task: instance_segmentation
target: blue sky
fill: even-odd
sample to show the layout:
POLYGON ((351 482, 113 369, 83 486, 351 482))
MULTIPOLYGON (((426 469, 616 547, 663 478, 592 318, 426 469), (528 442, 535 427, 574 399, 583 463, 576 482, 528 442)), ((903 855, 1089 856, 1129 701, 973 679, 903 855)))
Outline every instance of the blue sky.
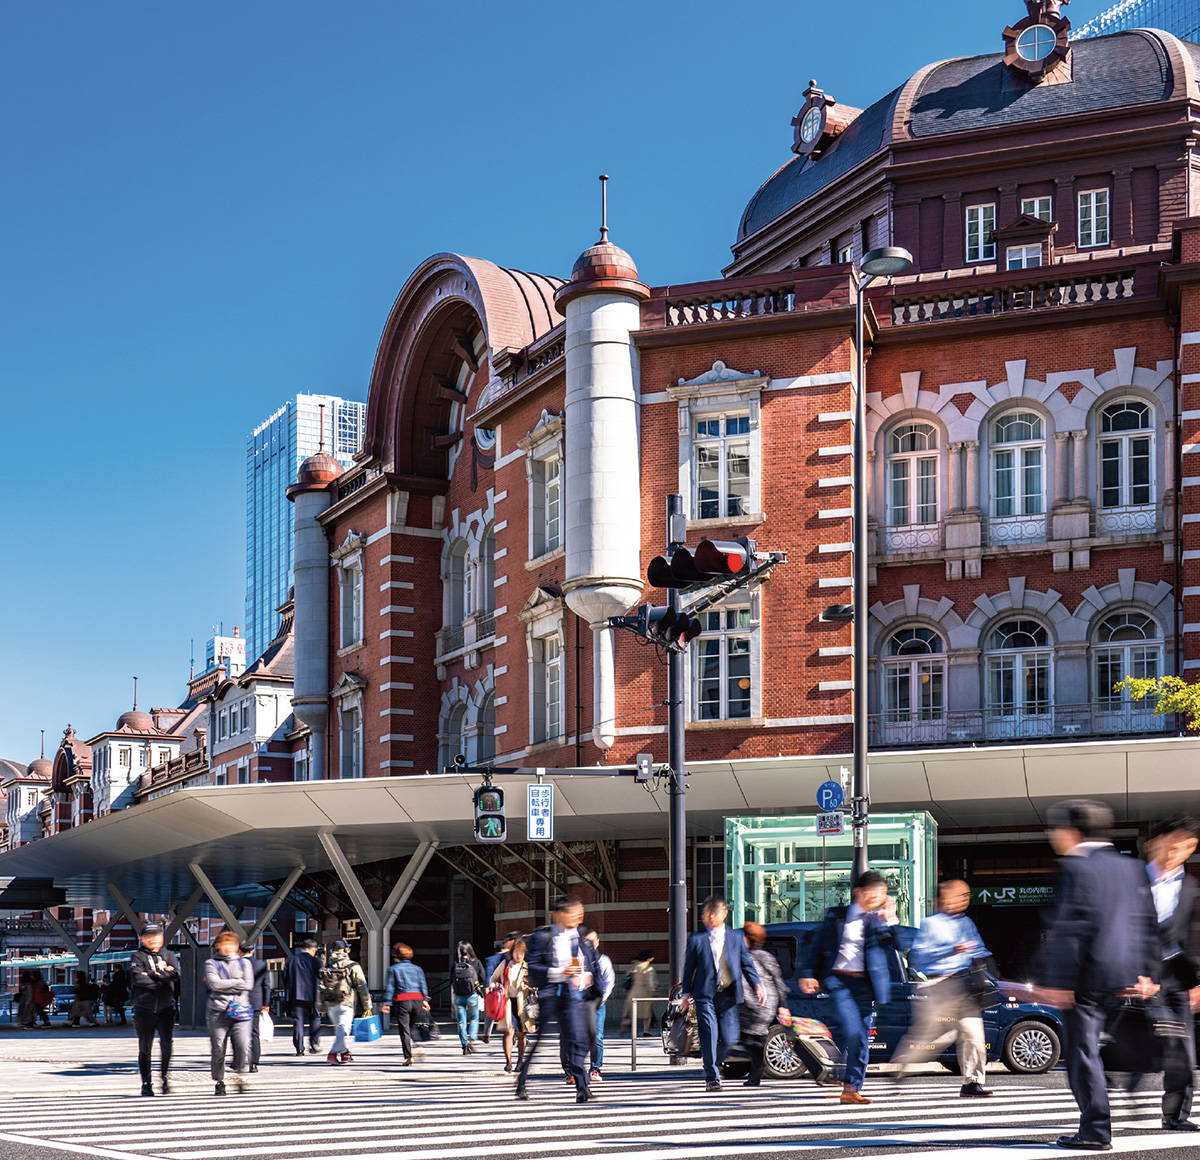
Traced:
MULTIPOLYGON (((779 2, 474 3, 140 0, 10 2, 0 6, 2 141, 0 296, 0 495, 0 756, 24 762, 36 757, 42 727, 51 751, 69 721, 84 737, 112 726, 140 676, 140 706, 177 704, 183 695, 192 638, 200 660, 213 623, 241 624, 244 604, 244 437, 288 396, 307 390, 364 398, 379 331, 408 273, 425 255, 446 249, 561 275, 597 234, 597 173, 609 172, 611 231, 652 285, 718 277, 747 199, 790 154, 791 121, 811 76, 842 102, 865 107, 930 60, 998 50, 1002 27, 1025 14, 1022 0, 779 2)), ((1104 7, 1098 0, 1076 0, 1069 14, 1078 26, 1104 7)))

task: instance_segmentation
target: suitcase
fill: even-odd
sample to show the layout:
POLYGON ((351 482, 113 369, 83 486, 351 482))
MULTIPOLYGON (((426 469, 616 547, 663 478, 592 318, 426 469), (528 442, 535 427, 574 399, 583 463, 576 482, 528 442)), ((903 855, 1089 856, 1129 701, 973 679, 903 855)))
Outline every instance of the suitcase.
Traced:
POLYGON ((382 1037, 382 1033, 379 1016, 372 1013, 372 1015, 354 1019, 352 1026, 353 1037, 356 1042, 373 1042, 378 1040, 382 1037))

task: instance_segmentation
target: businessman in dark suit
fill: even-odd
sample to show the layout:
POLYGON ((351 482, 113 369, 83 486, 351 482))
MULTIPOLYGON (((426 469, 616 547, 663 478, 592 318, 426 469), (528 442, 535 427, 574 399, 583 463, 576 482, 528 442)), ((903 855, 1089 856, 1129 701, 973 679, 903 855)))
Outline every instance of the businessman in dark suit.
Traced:
POLYGON ((1190 1121, 1196 1057, 1193 1014, 1200 1006, 1200 890, 1195 879, 1186 873, 1184 865, 1196 852, 1200 828, 1194 818, 1177 814, 1156 825, 1145 845, 1148 873, 1160 933, 1162 961, 1161 990, 1157 1002, 1171 1013, 1173 1023, 1182 1025, 1184 1034, 1164 1040, 1164 1093, 1162 1107, 1164 1129, 1178 1131, 1200 1131, 1200 1126, 1190 1121))
POLYGON ((578 898, 559 898, 552 904, 551 925, 537 930, 526 939, 526 960, 529 984, 537 990, 539 1012, 536 1030, 518 1072, 515 1096, 522 1100, 528 1099, 527 1079, 532 1060, 547 1029, 556 1022, 564 1048, 563 1059, 575 1084, 577 1103, 586 1103, 593 1099, 590 1089, 588 1065, 596 1000, 599 996, 599 964, 596 951, 580 927, 585 909, 578 898))
POLYGON ((721 1087, 718 1068, 727 1053, 740 1039, 740 1029, 737 1006, 744 1001, 743 975, 754 986, 757 1002, 764 1003, 766 993, 741 931, 726 929, 727 907, 723 898, 711 896, 702 903, 701 915, 705 930, 691 935, 686 948, 682 984, 682 1010, 685 1015, 690 1004, 695 1003, 700 1045, 707 1091, 719 1091, 721 1087))
POLYGON ((907 941, 898 925, 897 913, 884 876, 868 869, 854 881, 850 907, 832 907, 801 951, 798 973, 800 989, 809 995, 824 987, 834 1001, 836 1014, 835 1041, 846 1059, 840 1103, 862 1105, 874 1102, 860 1093, 869 1057, 870 1037, 869 1022, 874 1004, 885 1005, 891 998, 891 976, 888 961, 907 941))
POLYGON ((1047 812, 1048 838, 1059 859, 1059 899, 1050 921, 1049 938, 1040 971, 1043 986, 1039 998, 1062 1009, 1066 1041, 1066 1063, 1069 1085, 1081 1112, 1078 1132, 1057 1139, 1060 1147, 1096 1151, 1111 1150, 1111 1118, 1099 1041, 1107 1021, 1124 996, 1148 997, 1156 993, 1161 961, 1158 927, 1146 870, 1139 862, 1118 853, 1106 837, 1113 820, 1111 811, 1099 802, 1077 799, 1059 803, 1047 812))

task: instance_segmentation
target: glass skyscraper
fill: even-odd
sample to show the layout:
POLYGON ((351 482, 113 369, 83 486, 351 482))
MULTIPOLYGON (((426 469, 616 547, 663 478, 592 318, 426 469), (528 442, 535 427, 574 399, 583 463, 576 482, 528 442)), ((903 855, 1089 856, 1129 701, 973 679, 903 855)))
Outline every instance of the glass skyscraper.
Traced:
POLYGON ((294 560, 293 511, 285 489, 295 481, 300 464, 319 449, 320 406, 324 405, 325 449, 347 468, 361 447, 365 431, 366 404, 326 395, 301 394, 290 400, 254 430, 247 441, 247 517, 245 627, 248 663, 257 658, 271 641, 278 626, 277 608, 285 602, 291 585, 294 560))
POLYGON ((1138 28, 1153 28, 1170 32, 1183 39, 1195 42, 1200 40, 1200 0, 1119 0, 1097 16, 1072 32, 1075 38, 1097 36, 1138 28))

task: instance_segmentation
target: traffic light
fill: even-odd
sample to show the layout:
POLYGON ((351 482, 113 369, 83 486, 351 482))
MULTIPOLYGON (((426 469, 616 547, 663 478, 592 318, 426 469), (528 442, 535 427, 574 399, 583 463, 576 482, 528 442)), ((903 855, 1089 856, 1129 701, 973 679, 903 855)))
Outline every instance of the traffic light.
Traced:
POLYGON ((647 570, 647 579, 652 586, 662 588, 685 588, 706 585, 737 576, 751 567, 755 554, 756 546, 754 541, 744 537, 734 541, 702 540, 694 552, 685 548, 676 548, 669 562, 665 557, 654 557, 647 570))
POLYGON ((475 819, 475 838, 481 842, 506 842, 506 819, 503 789, 488 784, 474 788, 473 796, 475 819))
POLYGON ((646 605, 639 606, 637 631, 648 639, 669 649, 681 649, 701 633, 702 626, 700 621, 684 612, 678 612, 668 607, 646 605))

